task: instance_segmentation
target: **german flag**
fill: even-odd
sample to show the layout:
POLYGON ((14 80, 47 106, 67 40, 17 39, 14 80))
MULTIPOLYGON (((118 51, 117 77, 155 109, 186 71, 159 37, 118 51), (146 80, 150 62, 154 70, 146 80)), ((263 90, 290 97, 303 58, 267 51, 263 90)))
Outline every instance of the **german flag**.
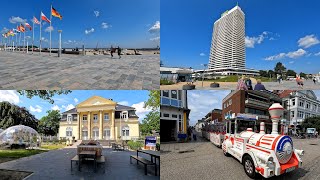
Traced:
POLYGON ((25 32, 25 27, 21 24, 19 29, 21 32, 25 32))
POLYGON ((62 20, 62 16, 58 13, 60 12, 57 12, 52 6, 51 14, 52 12, 52 16, 59 18, 61 19, 59 20, 62 20))

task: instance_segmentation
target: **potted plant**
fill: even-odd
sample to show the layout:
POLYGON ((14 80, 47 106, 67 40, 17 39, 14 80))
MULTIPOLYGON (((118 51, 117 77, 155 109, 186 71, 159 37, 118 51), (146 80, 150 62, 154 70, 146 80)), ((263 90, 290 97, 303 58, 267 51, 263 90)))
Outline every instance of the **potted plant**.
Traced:
POLYGON ((196 86, 191 83, 187 83, 186 85, 183 85, 182 89, 185 90, 194 90, 196 86))
POLYGON ((220 87, 220 84, 215 82, 214 82, 210 84, 211 89, 212 88, 216 88, 220 87))

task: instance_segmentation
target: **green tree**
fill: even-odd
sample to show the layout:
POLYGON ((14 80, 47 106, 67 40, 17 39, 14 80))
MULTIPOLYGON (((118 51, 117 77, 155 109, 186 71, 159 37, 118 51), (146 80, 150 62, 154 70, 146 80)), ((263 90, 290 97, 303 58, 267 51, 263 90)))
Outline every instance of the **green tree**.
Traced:
POLYGON ((64 94, 68 94, 72 92, 73 91, 67 90, 18 90, 17 92, 21 95, 25 95, 26 97, 30 99, 36 96, 37 96, 42 99, 49 101, 52 104, 54 104, 54 101, 52 97, 57 94, 58 95, 64 94))
POLYGON ((25 107, 20 107, 16 105, 12 104, 8 102, 0 102, 0 128, 5 129, 12 126, 19 125, 23 125, 28 126, 36 130, 37 130, 38 121, 35 117, 35 116, 30 113, 25 107))
POLYGON ((268 76, 268 72, 264 70, 260 70, 259 72, 260 76, 265 77, 271 77, 269 76, 268 76))
POLYGON ((153 110, 159 110, 160 106, 160 91, 158 90, 152 90, 154 91, 150 91, 149 94, 149 98, 145 103, 145 107, 150 108, 153 110))
POLYGON ((274 77, 275 73, 273 70, 269 70, 268 73, 268 77, 272 77, 270 78, 274 77))
POLYGON ((39 133, 46 135, 51 135, 53 136, 57 134, 59 129, 59 123, 61 118, 60 111, 58 110, 51 110, 47 111, 47 113, 48 114, 40 119, 38 127, 39 133))
POLYGON ((142 125, 141 123, 140 128, 142 135, 151 135, 152 133, 152 131, 160 131, 160 112, 158 111, 151 111, 151 112, 147 114, 145 118, 142 121, 142 125))
POLYGON ((295 71, 288 69, 286 75, 289 76, 296 76, 297 73, 295 71))
POLYGON ((307 74, 306 74, 302 72, 298 75, 300 75, 300 77, 307 78, 307 74))
POLYGON ((282 74, 286 71, 286 69, 284 65, 280 62, 278 62, 275 67, 274 69, 275 73, 282 74))
POLYGON ((306 129, 307 128, 316 128, 319 133, 320 129, 320 116, 312 116, 314 117, 310 117, 305 119, 304 120, 301 125, 302 127, 302 128, 306 129))

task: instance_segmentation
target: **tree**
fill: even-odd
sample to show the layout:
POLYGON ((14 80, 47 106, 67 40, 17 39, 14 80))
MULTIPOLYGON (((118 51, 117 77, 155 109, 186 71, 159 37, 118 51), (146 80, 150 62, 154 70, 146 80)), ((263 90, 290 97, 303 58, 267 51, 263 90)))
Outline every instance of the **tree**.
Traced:
POLYGON ((151 112, 147 114, 145 118, 142 121, 142 125, 141 123, 140 128, 142 135, 151 135, 152 133, 152 131, 160 131, 160 112, 158 111, 151 111, 151 112))
POLYGON ((288 69, 286 75, 289 76, 294 76, 295 77, 297 73, 295 71, 288 69))
POLYGON ((49 110, 48 112, 47 110, 47 115, 41 118, 39 122, 38 129, 41 134, 54 136, 54 135, 58 134, 59 128, 59 123, 61 118, 60 111, 58 110, 49 110))
POLYGON ((268 74, 268 72, 264 70, 260 70, 259 73, 261 77, 270 77, 268 74))
POLYGON ((307 128, 316 128, 319 133, 320 129, 320 116, 315 116, 311 117, 305 118, 301 125, 302 127, 302 128, 306 129, 307 128))
POLYGON ((281 74, 282 75, 286 70, 285 66, 280 62, 278 62, 275 67, 274 69, 275 73, 281 74))
POLYGON ((274 77, 275 72, 273 70, 269 70, 268 73, 268 77, 272 77, 270 78, 274 77))
POLYGON ((54 104, 54 100, 51 98, 55 95, 68 94, 72 92, 73 91, 67 90, 18 90, 17 92, 21 95, 25 95, 26 97, 30 99, 36 96, 37 96, 42 99, 49 101, 52 104, 54 104))
POLYGON ((145 103, 145 107, 150 108, 153 110, 159 110, 160 106, 160 91, 158 90, 152 90, 154 91, 150 91, 149 94, 149 98, 145 103))
POLYGON ((299 77, 307 78, 307 75, 304 73, 302 71, 299 75, 301 76, 299 77))
POLYGON ((35 117, 35 116, 30 113, 25 107, 20 107, 16 105, 12 104, 8 102, 0 102, 0 128, 5 129, 12 126, 19 125, 23 125, 28 126, 36 130, 37 130, 38 121, 35 117))

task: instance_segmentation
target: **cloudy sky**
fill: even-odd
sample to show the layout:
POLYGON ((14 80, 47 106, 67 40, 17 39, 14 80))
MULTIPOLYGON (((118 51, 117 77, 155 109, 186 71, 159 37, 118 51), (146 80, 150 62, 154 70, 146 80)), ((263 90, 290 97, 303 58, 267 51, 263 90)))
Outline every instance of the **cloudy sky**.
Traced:
POLYGON ((239 0, 230 0, 226 1, 216 0, 207 0, 199 2, 199 0, 190 0, 186 1, 182 0, 161 0, 162 44, 162 49, 161 56, 163 63, 167 66, 192 67, 196 69, 202 69, 201 64, 208 64, 209 58, 214 22, 220 18, 222 13, 233 8, 238 2, 245 14, 246 38, 245 42, 246 46, 246 65, 248 68, 263 69, 274 69, 276 62, 282 62, 287 68, 292 69, 298 72, 315 73, 320 73, 320 32, 319 23, 313 23, 312 17, 316 19, 320 17, 320 12, 318 9, 320 5, 320 1, 286 0, 261 0, 257 1, 239 0))
POLYGON ((24 96, 20 96, 16 91, 8 90, 2 90, 0 93, 0 102, 7 101, 15 104, 21 107, 26 107, 35 117, 39 119, 47 114, 46 112, 49 110, 60 110, 60 112, 64 112, 75 107, 78 104, 95 95, 103 97, 108 99, 112 99, 119 104, 129 106, 136 108, 136 113, 139 117, 139 120, 142 120, 146 114, 150 112, 150 109, 144 109, 144 103, 148 98, 149 92, 140 90, 135 91, 123 90, 106 90, 102 91, 90 90, 86 91, 82 90, 73 91, 67 95, 57 95, 53 97, 55 104, 50 104, 49 102, 36 97, 29 99, 24 96))
MULTIPOLYGON (((48 47, 49 32, 53 28, 52 35, 52 47, 58 47, 58 34, 57 30, 62 30, 63 47, 79 47, 84 43, 86 47, 95 48, 99 43, 99 47, 108 47, 118 45, 124 48, 139 48, 158 47, 160 40, 160 0, 108 0, 69 0, 65 1, 61 0, 54 0, 53 7, 63 16, 62 20, 55 18, 52 19, 52 26, 51 28, 49 23, 44 23, 42 28, 43 42, 43 47, 48 47)), ((16 1, 6 0, 1 0, 1 6, 6 8, 1 8, 0 25, 0 30, 2 34, 9 29, 16 28, 18 24, 28 22, 32 27, 32 19, 34 15, 40 22, 40 14, 41 10, 49 19, 50 17, 50 1, 44 1, 30 0, 26 1, 20 0, 16 1)), ((40 30, 39 26, 35 24, 35 44, 39 45, 40 30)), ((32 38, 32 31, 26 31, 26 37, 32 38)), ((29 38, 29 43, 32 41, 29 38)))

